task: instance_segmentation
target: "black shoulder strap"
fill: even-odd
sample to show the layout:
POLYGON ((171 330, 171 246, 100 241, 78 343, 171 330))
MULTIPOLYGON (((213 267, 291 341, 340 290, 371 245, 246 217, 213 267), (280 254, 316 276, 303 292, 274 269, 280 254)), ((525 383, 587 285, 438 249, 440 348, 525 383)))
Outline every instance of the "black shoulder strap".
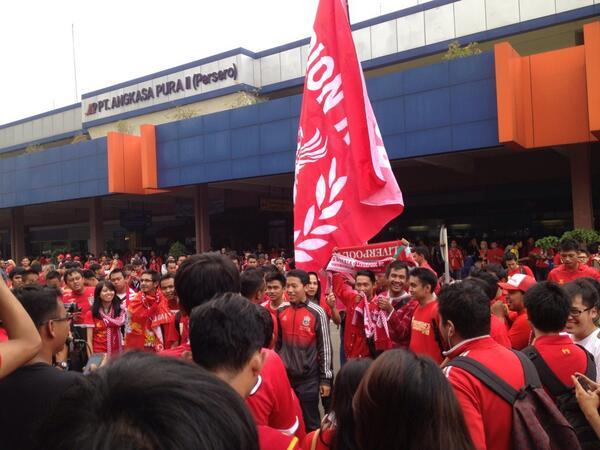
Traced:
POLYGON ((475 377, 495 393, 511 405, 515 402, 519 394, 519 392, 479 362, 469 357, 460 356, 453 359, 445 366, 452 366, 460 368, 466 371, 475 377))
POLYGON ((586 353, 587 361, 586 371, 585 373, 586 377, 587 377, 593 381, 595 381, 597 376, 597 372, 595 360, 593 355, 586 348, 579 344, 575 344, 579 347, 586 353))
POLYGON ((431 324, 434 337, 440 351, 443 360, 445 358, 444 354, 444 350, 441 336, 436 319, 432 318, 431 324))
POLYGON ((521 351, 532 362, 536 369, 542 384, 554 397, 568 393, 571 388, 562 383, 547 364, 541 355, 534 346, 528 346, 521 351))
POLYGON ((513 353, 518 357, 524 372, 525 386, 536 388, 541 388, 542 384, 539 376, 534 365, 528 357, 520 351, 512 350, 513 353))

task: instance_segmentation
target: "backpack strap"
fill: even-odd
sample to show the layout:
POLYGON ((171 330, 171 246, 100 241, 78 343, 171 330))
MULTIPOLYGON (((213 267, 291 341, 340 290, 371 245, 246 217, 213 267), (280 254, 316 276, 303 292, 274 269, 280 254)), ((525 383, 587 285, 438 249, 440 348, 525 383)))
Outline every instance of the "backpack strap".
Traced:
POLYGON ((561 382, 552 370, 547 364, 537 349, 533 346, 529 346, 521 350, 533 364, 543 385, 551 394, 554 398, 567 393, 572 389, 561 382))
POLYGON ((440 351, 443 360, 445 358, 443 345, 440 331, 437 322, 435 318, 432 318, 431 324, 434 337, 440 351))
POLYGON ((579 347, 586 353, 587 360, 587 364, 585 373, 586 377, 587 377, 593 381, 595 381, 597 376, 597 372, 595 360, 593 355, 586 348, 579 344, 575 344, 579 347))
POLYGON ((523 369, 525 382, 525 387, 540 388, 542 385, 540 378, 535 366, 532 362, 525 354, 520 351, 512 350, 513 353, 518 357, 520 362, 523 369))
POLYGON ((464 370, 474 376, 491 390, 510 404, 513 405, 519 396, 519 392, 482 364, 471 358, 464 356, 460 356, 453 359, 447 363, 446 367, 451 366, 457 367, 464 370))

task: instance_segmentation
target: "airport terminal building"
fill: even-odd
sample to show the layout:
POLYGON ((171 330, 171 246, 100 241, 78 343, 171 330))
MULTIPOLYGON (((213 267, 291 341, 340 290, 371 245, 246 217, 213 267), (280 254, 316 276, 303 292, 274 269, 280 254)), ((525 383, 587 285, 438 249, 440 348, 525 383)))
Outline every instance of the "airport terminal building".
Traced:
MULTIPOLYGON (((371 100, 392 165, 405 199, 405 212, 382 231, 380 238, 433 238, 444 223, 453 237, 486 236, 501 238, 556 234, 573 227, 593 228, 600 216, 600 0, 413 0, 407 8, 353 25, 353 34, 371 100), (478 42, 481 54, 445 61, 450 42, 478 42)), ((0 250, 4 259, 66 247, 74 252, 152 248, 165 250, 176 239, 199 251, 211 248, 292 247, 292 191, 297 132, 308 49, 307 39, 256 53, 240 48, 81 95, 81 102, 0 126, 0 250)))

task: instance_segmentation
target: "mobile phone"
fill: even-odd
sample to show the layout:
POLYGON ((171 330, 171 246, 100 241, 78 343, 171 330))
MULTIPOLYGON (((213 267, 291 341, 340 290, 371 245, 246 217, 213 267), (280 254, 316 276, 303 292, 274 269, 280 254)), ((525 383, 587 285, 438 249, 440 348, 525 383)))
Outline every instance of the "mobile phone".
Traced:
POLYGON ((88 360, 88 361, 83 370, 84 375, 85 374, 89 374, 91 369, 91 366, 95 364, 96 368, 100 366, 106 355, 105 353, 93 353, 88 360))
POLYGON ((577 381, 579 382, 583 389, 589 392, 590 392, 593 390, 586 378, 580 375, 576 375, 577 381))

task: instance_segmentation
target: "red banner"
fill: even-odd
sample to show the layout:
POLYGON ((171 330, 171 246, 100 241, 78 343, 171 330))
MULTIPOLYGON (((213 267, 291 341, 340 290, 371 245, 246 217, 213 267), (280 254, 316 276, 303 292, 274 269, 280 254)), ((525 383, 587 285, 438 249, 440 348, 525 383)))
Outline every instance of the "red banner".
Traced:
POLYGON ((325 266, 334 247, 365 244, 403 210, 403 199, 389 162, 365 87, 362 70, 357 57, 343 0, 320 0, 314 25, 308 56, 296 159, 294 191, 294 244, 296 265, 301 269, 317 271, 325 266))

